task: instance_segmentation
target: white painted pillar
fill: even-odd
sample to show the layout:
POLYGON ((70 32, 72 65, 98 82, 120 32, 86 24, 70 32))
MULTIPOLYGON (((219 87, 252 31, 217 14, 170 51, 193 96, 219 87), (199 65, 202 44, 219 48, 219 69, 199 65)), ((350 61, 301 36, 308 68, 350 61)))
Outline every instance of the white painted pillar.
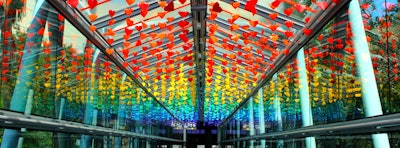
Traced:
MULTIPOLYGON (((255 135, 254 126, 254 118, 253 103, 253 98, 252 96, 249 100, 249 125, 250 136, 251 136, 255 135)), ((254 140, 250 140, 250 143, 249 148, 253 148, 254 146, 254 140)))
MULTIPOLYGON (((27 115, 31 115, 32 108, 33 94, 33 90, 31 89, 29 89, 28 94, 28 96, 25 108, 24 114, 27 115)), ((22 148, 24 139, 21 135, 18 140, 18 144, 17 146, 18 148, 22 148)), ((25 131, 28 129, 24 128, 21 128, 21 133, 27 132, 25 131)))
MULTIPOLYGON (((302 49, 298 51, 297 56, 298 65, 299 71, 299 89, 301 106, 301 110, 303 127, 310 126, 314 125, 313 124, 313 120, 311 107, 309 98, 309 89, 307 75, 306 70, 306 66, 303 47, 302 49)), ((305 138, 306 142, 306 147, 309 148, 316 148, 316 146, 315 137, 307 137, 305 138)))
MULTIPOLYGON (((368 117, 375 116, 383 114, 379 95, 376 82, 370 54, 365 32, 364 27, 360 6, 358 0, 351 0, 349 7, 349 20, 351 24, 351 27, 353 46, 355 50, 357 68, 359 75, 361 79, 362 97, 364 108, 365 115, 368 117)), ((390 145, 387 133, 383 133, 381 134, 373 134, 372 136, 374 147, 378 148, 390 148, 390 145)))
MULTIPOLYGON (((259 124, 260 134, 266 133, 265 132, 265 127, 264 110, 263 93, 263 89, 259 89, 258 94, 259 104, 258 108, 259 114, 259 124)), ((261 140, 260 142, 261 144, 261 148, 265 148, 266 142, 265 140, 261 140)))

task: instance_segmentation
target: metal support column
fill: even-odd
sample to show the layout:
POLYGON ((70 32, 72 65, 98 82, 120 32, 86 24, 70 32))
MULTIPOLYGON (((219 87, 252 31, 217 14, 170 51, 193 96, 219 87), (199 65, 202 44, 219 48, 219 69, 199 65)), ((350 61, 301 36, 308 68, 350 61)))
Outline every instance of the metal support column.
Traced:
MULTIPOLYGON (((278 75, 276 74, 274 74, 272 81, 276 81, 275 84, 274 98, 273 107, 275 114, 275 122, 277 122, 278 128, 278 132, 282 132, 283 130, 282 117, 280 103, 280 99, 282 99, 278 97, 278 93, 282 92, 276 87, 276 83, 278 83, 278 75)), ((284 147, 284 143, 283 140, 279 139, 277 144, 277 148, 282 148, 284 147)))
MULTIPOLYGON (((254 117, 253 102, 253 97, 251 97, 249 101, 249 126, 250 136, 251 136, 255 135, 254 122, 254 117)), ((253 148, 254 146, 254 140, 250 140, 250 143, 249 148, 253 148)))
MULTIPOLYGON (((241 128, 240 120, 238 119, 236 119, 236 126, 237 130, 236 128, 236 134, 237 138, 240 138, 241 128)), ((240 145, 240 141, 237 141, 237 145, 235 146, 239 147, 240 145)))
MULTIPOLYGON (((266 133, 265 132, 265 127, 264 110, 263 93, 263 89, 259 89, 258 96, 259 102, 258 106, 259 116, 259 124, 260 134, 266 133)), ((266 142, 265 140, 261 140, 261 148, 265 148, 266 142)))
MULTIPOLYGON (((303 127, 309 126, 313 126, 313 121, 312 112, 309 99, 309 89, 307 76, 305 59, 304 54, 304 50, 303 48, 298 51, 297 56, 298 65, 299 71, 299 88, 301 107, 301 111, 303 127)), ((316 146, 315 137, 307 137, 306 139, 305 137, 306 143, 306 147, 309 148, 315 148, 316 146)))
MULTIPOLYGON (((351 24, 351 27, 353 46, 355 50, 357 68, 359 75, 361 79, 362 97, 364 107, 365 115, 368 117, 375 116, 383 114, 379 94, 376 82, 370 54, 366 37, 360 6, 358 0, 352 0, 349 5, 349 20, 351 24)), ((381 134, 373 134, 372 136, 374 147, 385 148, 389 148, 390 144, 386 132, 381 134)))

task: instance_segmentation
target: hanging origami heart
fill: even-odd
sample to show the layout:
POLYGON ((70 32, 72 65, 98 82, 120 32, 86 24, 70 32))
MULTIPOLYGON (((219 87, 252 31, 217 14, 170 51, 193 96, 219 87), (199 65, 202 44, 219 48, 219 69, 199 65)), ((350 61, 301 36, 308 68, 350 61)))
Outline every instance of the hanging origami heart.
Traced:
POLYGON ((95 28, 97 27, 92 25, 90 26, 89 27, 92 32, 96 31, 97 28, 95 28))
POLYGON ((131 19, 127 18, 126 21, 127 27, 133 26, 134 24, 134 23, 131 19))
POLYGON ((166 27, 166 23, 160 22, 159 21, 158 25, 160 29, 162 29, 166 27))
POLYGON ((232 24, 230 28, 231 30, 236 31, 240 28, 240 26, 235 24, 232 24))
POLYGON ((174 19, 174 17, 168 17, 167 20, 168 22, 172 22, 174 19))
POLYGON ((110 48, 109 48, 105 50, 107 51, 106 52, 110 55, 114 52, 114 50, 110 48))
POLYGON ((98 4, 97 0, 88 0, 88 5, 90 9, 91 9, 95 8, 98 4))
POLYGON ((178 14, 182 17, 187 17, 189 13, 190 12, 183 11, 179 11, 178 14))
POLYGON ((88 16, 89 18, 92 22, 96 20, 97 18, 97 14, 89 14, 88 16))
POLYGON ((157 37, 157 33, 153 33, 153 32, 149 34, 150 36, 153 40, 157 37))
POLYGON ((208 17, 209 20, 214 21, 216 18, 218 14, 215 12, 211 12, 211 13, 208 17))
POLYGON ((158 12, 158 16, 161 18, 165 18, 163 17, 165 16, 167 12, 165 11, 163 12, 158 12))
POLYGON ((143 20, 141 23, 143 28, 146 29, 148 26, 143 20))
POLYGON ((287 28, 291 28, 293 26, 293 22, 289 21, 285 21, 285 24, 287 28))
POLYGON ((140 9, 140 14, 143 16, 141 17, 145 17, 147 15, 148 11, 149 4, 146 2, 142 1, 142 2, 138 4, 138 5, 140 9))
POLYGON ((145 17, 147 15, 148 11, 146 10, 141 10, 140 13, 142 17, 145 17))
MULTIPOLYGON (((174 25, 172 24, 167 26, 167 30, 172 31, 174 29, 174 25)), ((182 29, 183 29, 183 28, 182 27, 182 29)))
POLYGON ((216 12, 218 13, 223 11, 218 2, 215 2, 211 10, 211 11, 216 12))
POLYGON ((174 11, 174 1, 170 1, 168 4, 168 6, 167 4, 164 8, 165 11, 171 12, 169 11, 174 11))
POLYGON ((130 16, 132 14, 133 10, 132 8, 126 8, 128 9, 124 9, 124 13, 128 16, 130 16))
POLYGON ((111 19, 110 21, 109 19, 108 25, 111 26, 117 21, 115 19, 111 19))
POLYGON ((135 44, 137 46, 138 46, 142 45, 141 40, 137 40, 135 44))
MULTIPOLYGON (((124 47, 129 47, 130 43, 131 42, 125 42, 123 43, 124 47)), ((123 51, 124 53, 124 50, 123 51)), ((128 51, 129 51, 129 50, 128 49, 128 51)))
POLYGON ((312 29, 308 29, 304 28, 304 33, 306 36, 310 36, 312 32, 312 29))
POLYGON ((67 3, 74 8, 77 8, 78 3, 79 5, 79 0, 67 0, 67 3))
POLYGON ((187 41, 188 43, 188 37, 187 39, 186 34, 182 34, 184 33, 180 34, 179 33, 179 38, 186 43, 187 41))
POLYGON ((235 9, 239 7, 240 6, 240 2, 232 2, 231 4, 234 9, 235 7, 235 9))
POLYGON ((133 30, 128 29, 128 27, 125 27, 124 30, 126 35, 128 35, 132 34, 133 30))
POLYGON ((114 41, 114 39, 112 38, 108 38, 107 41, 107 43, 111 45, 114 41))
POLYGON ((311 18, 311 16, 310 16, 308 17, 307 17, 304 19, 307 24, 308 24, 311 18))
POLYGON ((180 3, 183 4, 187 1, 185 0, 179 0, 180 3))
POLYGON ((126 0, 126 1, 128 5, 132 5, 135 1, 136 0, 126 0))
POLYGON ((182 29, 183 28, 189 24, 190 23, 185 20, 178 22, 178 27, 179 25, 182 29))
POLYGON ((284 13, 288 16, 290 16, 294 10, 292 7, 290 7, 286 9, 285 8, 284 13))
POLYGON ((306 8, 306 6, 302 4, 295 4, 294 6, 297 11, 301 13, 303 13, 306 8))
POLYGON ((275 20, 277 18, 278 14, 276 13, 271 13, 270 15, 269 13, 269 18, 270 16, 271 20, 275 20))
POLYGON ((278 7, 282 1, 283 0, 277 0, 273 1, 270 5, 271 8, 274 9, 278 7))
POLYGON ((256 5, 258 1, 259 0, 251 0, 247 1, 247 2, 245 6, 245 10, 247 10, 251 12, 253 13, 251 14, 255 15, 257 12, 256 5))
POLYGON ((328 6, 328 2, 316 2, 316 5, 322 9, 322 10, 326 10, 327 6, 328 6))
POLYGON ((116 12, 113 10, 109 10, 109 16, 112 18, 115 14, 116 12))
POLYGON ((249 20, 249 24, 254 27, 256 27, 258 23, 258 21, 256 20, 249 20))
POLYGON ((140 32, 142 30, 142 26, 135 26, 135 29, 140 32))

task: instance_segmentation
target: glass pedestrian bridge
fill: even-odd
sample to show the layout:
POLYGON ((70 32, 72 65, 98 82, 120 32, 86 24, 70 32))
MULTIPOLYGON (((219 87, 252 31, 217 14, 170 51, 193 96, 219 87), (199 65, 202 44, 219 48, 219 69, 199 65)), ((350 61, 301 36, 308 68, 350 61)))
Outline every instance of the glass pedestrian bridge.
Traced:
POLYGON ((392 0, 176 0, 0 0, 0 144, 1 148, 190 148, 270 148, 334 148, 338 147, 351 148, 391 148, 400 147, 400 103, 399 62, 400 2, 392 0))

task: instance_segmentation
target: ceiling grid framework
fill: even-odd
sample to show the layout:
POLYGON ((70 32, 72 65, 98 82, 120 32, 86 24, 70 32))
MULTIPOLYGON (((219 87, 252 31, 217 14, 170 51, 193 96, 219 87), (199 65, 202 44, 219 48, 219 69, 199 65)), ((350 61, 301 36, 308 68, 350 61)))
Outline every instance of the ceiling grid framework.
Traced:
POLYGON ((292 56, 295 51, 314 34, 316 26, 321 25, 319 21, 330 12, 343 5, 346 1, 310 1, 274 0, 266 2, 255 0, 239 0, 235 1, 225 0, 200 0, 158 1, 154 0, 144 1, 119 0, 107 1, 81 1, 76 5, 71 5, 70 0, 64 1, 50 2, 67 7, 72 10, 63 15, 71 15, 70 19, 74 19, 74 13, 80 13, 83 23, 74 23, 77 28, 86 28, 83 32, 103 52, 145 90, 148 95, 157 100, 167 108, 179 119, 185 122, 196 122, 212 124, 219 124, 233 113, 270 78, 272 73, 292 56))

